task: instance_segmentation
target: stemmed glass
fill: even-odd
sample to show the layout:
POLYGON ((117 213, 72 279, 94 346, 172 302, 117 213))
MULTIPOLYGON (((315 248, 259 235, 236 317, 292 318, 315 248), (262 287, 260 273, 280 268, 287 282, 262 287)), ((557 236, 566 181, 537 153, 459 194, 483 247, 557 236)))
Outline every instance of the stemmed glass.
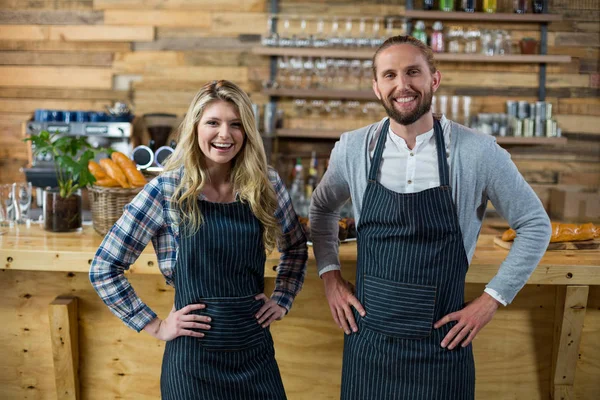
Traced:
POLYGON ((329 42, 329 46, 334 47, 340 47, 343 43, 343 41, 339 31, 339 24, 337 18, 338 17, 333 17, 330 35, 328 39, 329 42))
POLYGON ((370 40, 370 43, 371 47, 378 47, 383 43, 382 39, 381 30, 381 18, 377 17, 374 20, 372 28, 372 32, 370 40))
POLYGON ((290 18, 286 16, 283 20, 283 25, 281 33, 279 36, 279 43, 278 43, 280 47, 289 47, 293 46, 294 42, 294 40, 291 35, 290 30, 290 18))
POLYGON ((345 25, 345 30, 343 40, 343 46, 346 47, 356 47, 357 43, 357 41, 353 34, 352 18, 348 17, 346 20, 345 25))

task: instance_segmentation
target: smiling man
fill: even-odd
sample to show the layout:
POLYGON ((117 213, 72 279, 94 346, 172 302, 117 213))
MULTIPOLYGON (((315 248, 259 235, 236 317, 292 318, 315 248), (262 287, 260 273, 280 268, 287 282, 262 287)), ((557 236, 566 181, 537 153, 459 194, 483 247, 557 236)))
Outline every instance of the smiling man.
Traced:
POLYGON ((437 69, 430 49, 412 37, 398 36, 388 39, 376 52, 373 59, 373 89, 389 116, 376 123, 342 135, 331 154, 329 168, 313 195, 310 212, 311 231, 318 268, 334 320, 345 332, 341 399, 428 399, 474 399, 475 373, 471 342, 494 315, 499 305, 506 305, 513 300, 539 262, 550 239, 550 223, 539 199, 517 170, 508 153, 498 146, 493 137, 478 133, 445 118, 435 119, 431 111, 432 97, 440 85, 442 76, 437 69), (464 301, 465 276, 474 252, 488 199, 517 232, 517 237, 507 257, 481 295, 466 305, 464 301), (338 252, 338 210, 351 197, 357 224, 358 246, 356 289, 342 277, 338 252))

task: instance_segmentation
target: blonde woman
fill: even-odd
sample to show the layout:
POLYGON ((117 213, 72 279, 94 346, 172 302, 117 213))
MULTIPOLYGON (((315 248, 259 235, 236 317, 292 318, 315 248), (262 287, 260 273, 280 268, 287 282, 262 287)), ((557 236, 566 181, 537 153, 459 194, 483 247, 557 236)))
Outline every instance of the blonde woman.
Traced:
POLYGON ((249 98, 239 87, 229 81, 213 81, 202 87, 193 100, 181 126, 178 146, 161 175, 150 182, 125 209, 124 213, 104 239, 92 263, 90 277, 93 286, 113 313, 138 332, 143 330, 166 343, 161 376, 162 399, 286 399, 268 326, 287 313, 304 280, 307 256, 306 239, 281 179, 273 169, 268 168, 261 138, 256 128, 249 98), (123 274, 151 240, 154 245, 160 268, 168 283, 175 287, 175 302, 170 314, 162 321, 136 294, 123 274), (264 266, 267 254, 277 243, 281 256, 274 292, 269 298, 264 293, 264 266))

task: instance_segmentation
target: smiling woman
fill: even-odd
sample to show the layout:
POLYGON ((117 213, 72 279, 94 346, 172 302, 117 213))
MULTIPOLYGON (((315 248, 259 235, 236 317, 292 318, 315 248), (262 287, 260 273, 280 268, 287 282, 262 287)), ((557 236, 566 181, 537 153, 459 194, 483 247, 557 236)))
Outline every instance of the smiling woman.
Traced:
POLYGON ((306 240, 284 185, 277 173, 268 167, 260 135, 257 131, 249 97, 236 85, 227 81, 213 81, 203 86, 193 100, 182 124, 177 148, 170 158, 163 173, 148 184, 125 209, 123 215, 104 239, 91 266, 90 279, 94 287, 111 311, 132 328, 166 341, 161 378, 162 399, 232 399, 253 398, 280 400, 286 398, 274 352, 269 326, 286 315, 304 280, 307 256, 306 240), (152 239, 162 273, 175 290, 174 305, 166 319, 162 320, 136 295, 124 274, 152 239), (272 251, 276 243, 281 254, 275 288, 270 298, 264 292, 264 267, 267 252, 272 251))

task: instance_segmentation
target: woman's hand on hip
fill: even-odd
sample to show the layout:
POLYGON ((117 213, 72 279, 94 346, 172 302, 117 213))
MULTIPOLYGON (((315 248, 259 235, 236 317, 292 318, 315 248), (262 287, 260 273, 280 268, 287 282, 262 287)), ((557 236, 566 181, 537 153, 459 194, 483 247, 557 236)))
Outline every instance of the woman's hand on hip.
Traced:
POLYGON ((264 328, 268 327, 271 323, 277 320, 281 320, 286 314, 287 310, 283 307, 277 304, 274 300, 270 299, 263 293, 256 295, 255 298, 257 300, 263 300, 265 303, 257 313, 255 316, 259 324, 264 328))
POLYGON ((209 330, 211 318, 207 316, 191 314, 192 311, 204 309, 205 304, 190 304, 177 311, 174 306, 166 319, 162 320, 156 318, 143 329, 160 340, 169 341, 181 336, 203 337, 204 333, 195 331, 195 329, 209 330))

